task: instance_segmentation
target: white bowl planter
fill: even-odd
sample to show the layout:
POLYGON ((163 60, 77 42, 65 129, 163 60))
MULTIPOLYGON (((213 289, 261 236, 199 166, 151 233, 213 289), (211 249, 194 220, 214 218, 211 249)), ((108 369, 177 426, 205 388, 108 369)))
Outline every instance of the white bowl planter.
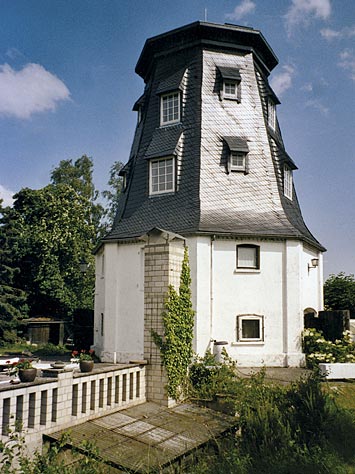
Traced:
POLYGON ((320 363, 319 366, 321 374, 325 376, 328 379, 355 379, 355 363, 320 363))

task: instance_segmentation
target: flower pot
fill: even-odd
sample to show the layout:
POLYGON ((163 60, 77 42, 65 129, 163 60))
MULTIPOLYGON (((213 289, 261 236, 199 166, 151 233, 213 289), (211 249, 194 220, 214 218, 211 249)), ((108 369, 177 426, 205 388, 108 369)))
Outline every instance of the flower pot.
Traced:
POLYGON ((91 372, 93 369, 94 365, 94 361, 90 360, 83 360, 79 362, 80 371, 83 372, 91 372))
POLYGON ((27 369, 19 369, 18 374, 19 378, 21 382, 32 382, 35 380, 37 373, 37 369, 35 368, 31 368, 27 369))

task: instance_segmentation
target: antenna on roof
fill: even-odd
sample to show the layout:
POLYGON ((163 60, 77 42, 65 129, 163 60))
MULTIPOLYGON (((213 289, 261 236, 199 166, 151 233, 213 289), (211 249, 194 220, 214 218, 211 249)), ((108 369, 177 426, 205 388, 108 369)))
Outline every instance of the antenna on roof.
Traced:
POLYGON ((204 11, 204 21, 207 22, 207 8, 205 8, 204 11))

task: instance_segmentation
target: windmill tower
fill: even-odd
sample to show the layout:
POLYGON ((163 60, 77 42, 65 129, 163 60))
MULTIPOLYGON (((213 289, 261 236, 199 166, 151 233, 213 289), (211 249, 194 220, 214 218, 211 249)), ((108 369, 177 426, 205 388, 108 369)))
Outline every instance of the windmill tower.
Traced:
POLYGON ((154 359, 152 342, 148 338, 152 327, 159 327, 165 292, 170 283, 177 284, 184 245, 188 245, 192 280, 193 305, 196 312, 194 350, 202 355, 216 341, 225 341, 227 351, 239 364, 247 366, 272 365, 276 366, 299 365, 303 360, 300 339, 305 311, 322 309, 322 253, 324 249, 304 224, 293 181, 293 174, 297 167, 285 149, 277 118, 278 99, 268 83, 268 77, 279 61, 261 33, 251 28, 196 22, 146 40, 136 67, 145 84, 144 92, 134 105, 138 119, 130 157, 122 171, 124 186, 117 215, 112 230, 103 240, 97 252, 96 319, 95 345, 104 360, 154 359))

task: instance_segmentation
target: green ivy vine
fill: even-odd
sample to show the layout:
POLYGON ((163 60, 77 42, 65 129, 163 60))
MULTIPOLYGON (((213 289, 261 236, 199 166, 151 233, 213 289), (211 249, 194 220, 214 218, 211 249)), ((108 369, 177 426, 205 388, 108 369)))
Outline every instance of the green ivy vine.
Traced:
POLYGON ((156 345, 160 348, 162 361, 167 373, 168 382, 167 389, 168 396, 176 400, 183 394, 186 387, 187 373, 193 354, 192 345, 194 321, 194 312, 192 308, 190 284, 191 280, 187 247, 185 247, 184 256, 180 278, 180 284, 178 293, 170 284, 165 305, 165 309, 162 315, 163 319, 164 335, 160 335, 153 331, 152 332, 153 339, 156 345))

